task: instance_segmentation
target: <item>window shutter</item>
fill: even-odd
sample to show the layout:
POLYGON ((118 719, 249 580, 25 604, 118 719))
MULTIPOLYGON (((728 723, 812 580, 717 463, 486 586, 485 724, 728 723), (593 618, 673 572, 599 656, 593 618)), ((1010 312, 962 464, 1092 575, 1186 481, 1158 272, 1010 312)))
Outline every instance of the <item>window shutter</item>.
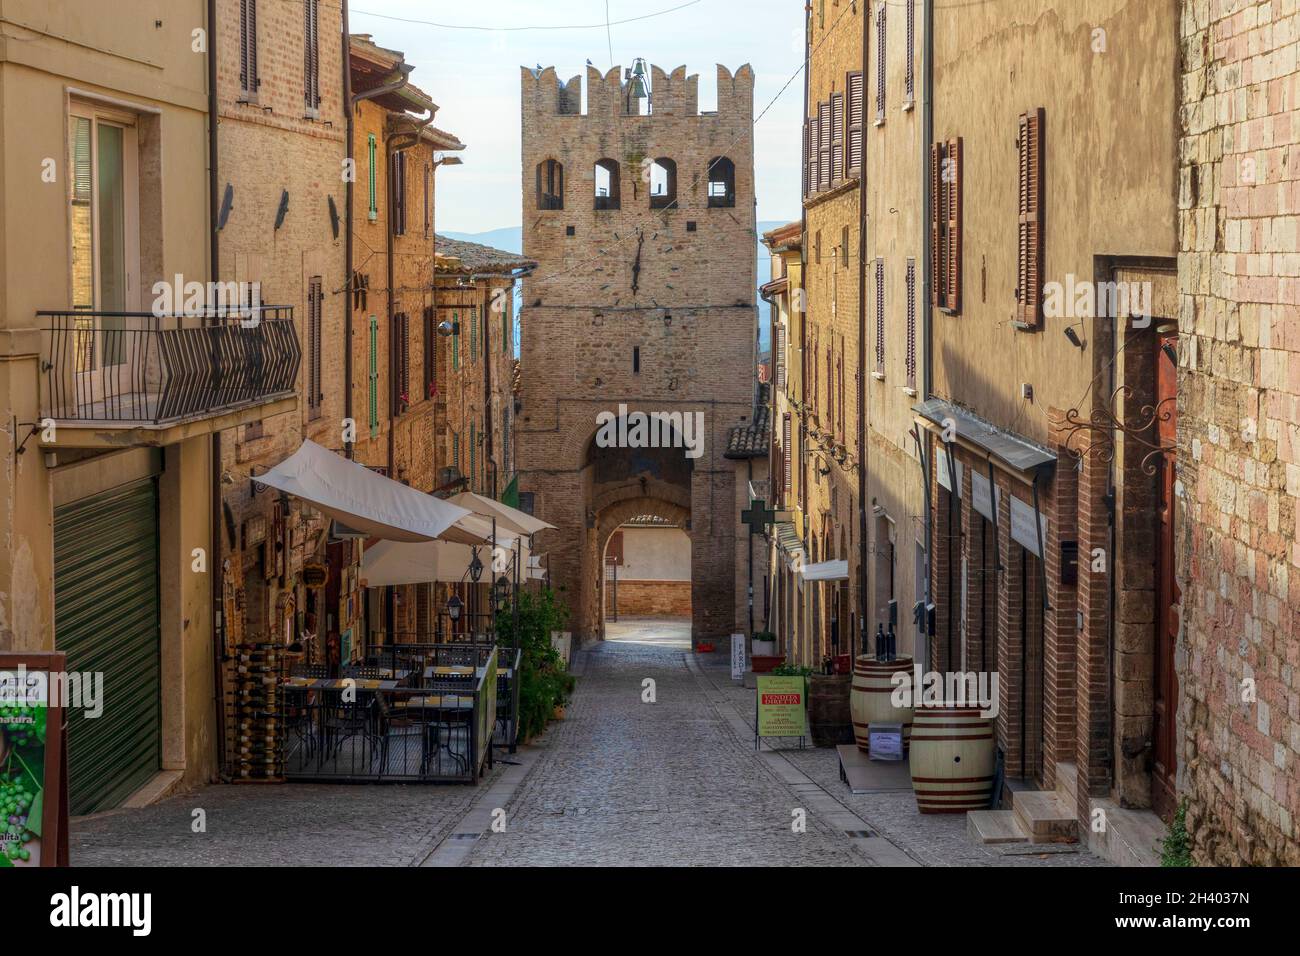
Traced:
POLYGON ((906 263, 906 388, 916 390, 916 340, 915 259, 909 258, 906 263))
POLYGON ((316 110, 320 105, 319 85, 319 41, 318 0, 304 0, 304 93, 305 107, 309 110, 316 110))
POLYGON ((948 140, 947 153, 950 169, 947 185, 947 199, 945 203, 946 225, 945 306, 952 313, 960 312, 962 241, 962 139, 948 140))
POLYGON ((405 235, 406 218, 405 213, 406 207, 405 200, 406 190, 405 175, 405 152, 399 151, 392 154, 390 174, 390 187, 392 199, 391 206, 391 214, 393 235, 400 236, 405 235))
POLYGON ((877 12, 876 29, 876 125, 883 124, 885 120, 886 101, 886 5, 882 2, 877 12))
POLYGON ((786 412, 783 423, 783 478, 784 490, 787 495, 792 491, 791 460, 792 425, 790 414, 786 412))
POLYGON ((474 490, 475 483, 477 478, 477 433, 476 424, 471 421, 470 426, 469 451, 469 468, 467 474, 470 480, 470 491, 474 490))
POLYGON ((255 92, 260 86, 260 79, 258 69, 257 0, 247 0, 248 20, 247 40, 248 46, 248 78, 249 84, 247 88, 249 92, 255 92))
POLYGON ((472 365, 476 364, 478 349, 478 318, 476 309, 471 309, 469 316, 469 351, 467 357, 467 364, 472 365))
POLYGON ((909 107, 914 104, 915 98, 915 0, 906 0, 905 7, 906 58, 905 69, 905 105, 909 107))
POLYGON ((377 141, 374 134, 369 134, 368 139, 367 151, 368 165, 368 197, 369 201, 368 212, 368 219, 372 221, 377 220, 377 178, 376 161, 377 141))
POLYGON ((943 180, 943 167, 944 151, 941 144, 932 143, 930 149, 930 258, 931 280, 931 304, 937 307, 942 305, 944 301, 945 266, 943 237, 945 184, 943 180))
POLYGON ((432 168, 430 164, 426 163, 423 168, 423 232, 424 238, 429 238, 431 234, 432 216, 432 168))
POLYGON ((876 368, 876 373, 883 376, 885 372, 885 274, 883 258, 877 258, 875 262, 875 326, 876 342, 875 346, 876 368))
POLYGON ((819 174, 819 160, 820 152, 818 119, 814 118, 809 120, 808 129, 808 162, 807 173, 809 185, 808 189, 810 195, 817 193, 820 189, 819 174))
POLYGON ((839 392, 838 405, 839 415, 838 419, 839 427, 839 436, 842 442, 844 438, 846 410, 844 372, 844 336, 841 336, 839 354, 836 361, 836 372, 839 392))
POLYGON ((785 326, 778 326, 777 335, 775 382, 777 390, 784 391, 786 383, 786 348, 787 334, 785 326))
POLYGON ((1017 297, 1016 320, 1027 327, 1038 328, 1042 320, 1043 214, 1043 161, 1044 109, 1040 108, 1020 115, 1018 140, 1019 162, 1019 195, 1017 297))
POLYGON ((423 382, 425 399, 433 397, 436 389, 436 342, 437 338, 435 318, 435 312, 432 306, 426 306, 423 310, 423 364, 424 378, 423 382))
POLYGON ((810 126, 806 117, 803 127, 802 154, 802 167, 801 171, 802 181, 802 193, 805 199, 810 195, 810 165, 809 158, 810 154, 809 145, 810 126))
POLYGON ((834 184, 838 184, 842 181, 844 174, 844 147, 845 113, 844 97, 842 93, 832 94, 831 101, 832 131, 831 142, 831 173, 834 184))
POLYGON ((831 165, 831 142, 833 134, 830 105, 829 101, 818 104, 819 152, 819 184, 821 189, 828 189, 832 186, 831 165))
POLYGON ((864 93, 863 74, 859 72, 848 73, 846 85, 848 92, 848 143, 846 160, 848 168, 845 175, 852 177, 861 175, 863 164, 863 129, 864 93))
POLYGON ((370 316, 369 367, 369 424, 372 439, 378 434, 378 364, 377 357, 378 321, 376 316, 370 316))
POLYGON ((404 410, 411 404, 410 379, 410 325, 409 314, 403 312, 400 316, 400 372, 401 406, 404 410))
POLYGON ((323 397, 321 382, 322 322, 322 309, 323 297, 321 277, 312 277, 309 283, 308 300, 308 349, 309 355, 307 391, 309 413, 319 413, 323 397))
POLYGON ((459 343, 460 339, 459 324, 460 316, 458 312, 453 314, 452 353, 452 366, 454 371, 459 371, 460 366, 459 343))

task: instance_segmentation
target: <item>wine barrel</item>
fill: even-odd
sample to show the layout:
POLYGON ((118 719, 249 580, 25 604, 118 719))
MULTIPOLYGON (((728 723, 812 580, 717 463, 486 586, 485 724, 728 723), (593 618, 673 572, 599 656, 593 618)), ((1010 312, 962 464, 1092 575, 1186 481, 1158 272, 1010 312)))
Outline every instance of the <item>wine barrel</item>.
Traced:
POLYGON ((850 673, 826 675, 814 673, 809 677, 808 714, 810 735, 814 746, 827 747, 850 742, 854 739, 850 707, 850 673))
POLYGON ((923 706, 915 709, 910 757, 910 771, 918 810, 922 813, 961 813, 989 808, 995 768, 994 728, 992 718, 981 717, 979 709, 966 706, 923 706))
POLYGON ((890 698, 895 689, 893 675, 900 672, 912 673, 913 659, 909 656, 900 656, 891 661, 879 661, 871 656, 858 656, 854 666, 850 699, 850 707, 855 741, 860 751, 869 752, 869 725, 873 723, 899 723, 903 724, 904 746, 908 746, 913 716, 913 707, 900 708, 895 706, 890 698))

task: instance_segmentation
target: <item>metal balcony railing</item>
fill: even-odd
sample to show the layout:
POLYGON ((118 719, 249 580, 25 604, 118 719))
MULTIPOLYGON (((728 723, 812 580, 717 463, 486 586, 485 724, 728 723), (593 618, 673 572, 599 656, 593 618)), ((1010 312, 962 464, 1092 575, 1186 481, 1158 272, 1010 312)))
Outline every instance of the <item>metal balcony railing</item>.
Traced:
POLYGON ((261 404, 293 393, 302 356, 291 306, 261 306, 249 310, 221 309, 199 314, 157 316, 147 312, 40 311, 36 314, 44 320, 42 373, 45 401, 43 415, 59 421, 98 421, 128 424, 160 424, 203 417, 243 406, 261 404))

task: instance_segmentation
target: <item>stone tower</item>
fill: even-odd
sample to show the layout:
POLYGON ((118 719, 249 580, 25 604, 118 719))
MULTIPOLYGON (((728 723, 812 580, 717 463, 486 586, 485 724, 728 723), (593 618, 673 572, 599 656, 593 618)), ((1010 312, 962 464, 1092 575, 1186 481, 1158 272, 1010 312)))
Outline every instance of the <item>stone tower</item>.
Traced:
POLYGON ((756 251, 753 164, 753 72, 747 64, 733 74, 719 65, 717 111, 698 112, 696 75, 648 67, 649 98, 617 69, 587 71, 586 112, 582 110, 580 76, 561 83, 553 68, 522 70, 523 252, 540 265, 523 283, 520 411, 515 426, 521 491, 533 493, 535 513, 559 528, 540 537, 535 550, 546 551, 553 584, 564 587, 575 637, 585 640, 602 636, 603 555, 612 532, 634 516, 655 515, 680 524, 691 537, 693 639, 717 639, 744 627, 747 530, 739 524, 739 511, 749 501, 743 466, 724 457, 730 429, 750 422, 754 407, 756 331, 755 286, 756 251), (695 449, 650 446, 636 430, 637 413, 658 415, 660 446, 699 441, 695 449), (627 439, 614 448, 598 435, 602 419, 622 415, 627 439))

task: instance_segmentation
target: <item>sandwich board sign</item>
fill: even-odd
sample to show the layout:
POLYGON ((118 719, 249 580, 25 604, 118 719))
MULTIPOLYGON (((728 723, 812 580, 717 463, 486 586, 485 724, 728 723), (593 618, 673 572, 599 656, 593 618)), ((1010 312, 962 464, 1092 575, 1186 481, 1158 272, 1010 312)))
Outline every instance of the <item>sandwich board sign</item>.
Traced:
POLYGON ((806 678, 800 675, 782 676, 764 674, 756 676, 756 750, 764 737, 799 737, 801 749, 807 731, 806 708, 806 678))
POLYGON ((67 822, 68 818, 67 772, 64 709, 66 658, 62 652, 37 653, 0 653, 0 793, 0 799, 14 807, 4 828, 0 828, 0 868, 68 866, 67 822))

